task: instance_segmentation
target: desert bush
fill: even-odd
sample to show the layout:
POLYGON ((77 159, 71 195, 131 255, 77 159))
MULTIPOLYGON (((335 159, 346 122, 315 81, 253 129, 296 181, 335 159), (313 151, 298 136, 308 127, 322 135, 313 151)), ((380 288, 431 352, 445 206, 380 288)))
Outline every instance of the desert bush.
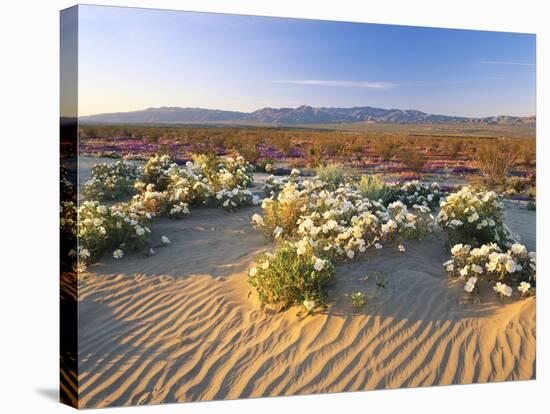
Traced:
POLYGON ((169 177, 172 171, 177 170, 177 166, 168 155, 154 155, 148 160, 143 169, 143 174, 140 181, 146 184, 153 184, 156 191, 164 191, 170 181, 169 177))
POLYGON ((395 186, 386 184, 379 175, 362 175, 356 186, 358 190, 363 196, 372 201, 378 201, 385 205, 392 201, 395 201, 397 196, 397 190, 395 186))
POLYGON ((293 144, 291 138, 285 135, 279 135, 272 138, 271 142, 282 154, 287 155, 291 153, 293 148, 293 144))
POLYGON ((493 142, 479 146, 476 156, 477 164, 480 170, 489 181, 490 184, 503 184, 505 181, 509 171, 513 166, 517 157, 517 152, 513 146, 503 143, 499 145, 493 142))
POLYGON ((262 172, 270 173, 273 171, 276 161, 272 158, 267 157, 269 158, 264 158, 259 161, 256 165, 257 165, 256 170, 262 172))
POLYGON ((464 142, 459 137, 458 139, 454 139, 450 141, 449 150, 449 155, 453 158, 457 158, 460 154, 462 151, 464 147, 464 142))
POLYGON ((145 155, 139 154, 128 154, 121 157, 126 161, 145 161, 145 162, 149 160, 149 157, 145 155))
POLYGON ((397 189, 396 193, 397 193, 396 197, 410 207, 416 205, 422 205, 433 209, 439 205, 441 194, 441 190, 439 185, 436 181, 430 184, 421 182, 416 180, 406 182, 397 189))
MULTIPOLYGON (((359 204, 359 208, 353 204, 343 195, 337 195, 323 190, 315 202, 315 208, 311 209, 309 214, 303 214, 298 220, 298 234, 306 240, 310 240, 317 250, 334 259, 354 259, 366 252, 368 248, 375 245, 383 236, 382 220, 376 215, 376 211, 369 201, 359 204)), ((393 229, 388 228, 388 232, 393 229)))
POLYGON ((61 253, 61 263, 70 268, 75 261, 76 252, 74 250, 77 240, 77 220, 78 220, 76 204, 72 201, 62 201, 60 205, 60 231, 61 241, 60 245, 61 253))
POLYGON ((254 226, 262 230, 269 239, 281 238, 281 231, 285 238, 294 236, 296 232, 298 220, 302 213, 302 209, 307 205, 307 199, 303 190, 299 190, 297 184, 293 182, 288 182, 282 189, 277 197, 265 198, 262 203, 263 217, 257 214, 253 216, 253 222, 254 226))
POLYGON ((511 296, 514 288, 519 294, 524 295, 534 293, 536 288, 536 258, 533 252, 529 253, 524 245, 516 243, 511 245, 504 253, 496 243, 490 243, 474 248, 467 244, 456 244, 451 250, 452 258, 444 264, 449 275, 467 280, 464 289, 467 293, 472 293, 478 290, 481 282, 485 283, 492 287, 496 294, 503 296, 511 296))
POLYGON ((243 157, 239 156, 236 158, 229 157, 222 159, 212 154, 202 154, 193 156, 194 162, 193 170, 197 173, 204 175, 208 181, 213 191, 217 192, 223 189, 232 189, 235 187, 240 187, 244 188, 252 184, 253 178, 253 167, 243 157))
POLYGON ((436 220, 437 224, 447 232, 451 243, 467 243, 473 246, 494 242, 505 243, 512 237, 504 224, 504 208, 500 198, 494 191, 475 190, 467 185, 459 191, 451 194, 440 204, 441 208, 436 220))
POLYGON ((426 162, 426 158, 425 154, 416 148, 403 148, 399 153, 399 160, 408 168, 416 172, 421 171, 426 162))
POLYGON ((394 140, 390 138, 386 137, 379 137, 374 140, 374 148, 377 154, 381 157, 383 161, 389 161, 392 157, 396 151, 398 147, 398 143, 394 140))
MULTIPOLYGON (((287 183, 292 180, 294 182, 293 177, 287 176, 277 177, 273 175, 269 175, 266 179, 262 188, 262 191, 268 196, 277 196, 282 190, 287 183)), ((295 182, 296 186, 300 184, 295 182)))
POLYGON ((92 155, 97 158, 101 158, 120 159, 122 155, 114 151, 98 151, 90 155, 92 155))
POLYGON ((327 260, 315 254, 312 247, 308 245, 301 249, 292 243, 286 242, 277 249, 274 254, 266 253, 257 257, 255 265, 249 271, 248 283, 255 289, 261 302, 265 304, 279 304, 284 308, 294 305, 302 306, 309 312, 319 308, 325 303, 326 293, 324 292, 325 288, 333 278, 335 273, 333 265, 327 260))
POLYGON ((346 177, 345 171, 343 167, 339 164, 330 163, 326 165, 317 167, 315 171, 317 178, 331 185, 336 187, 343 183, 346 177))
POLYGON ((415 204, 412 208, 413 212, 411 213, 403 202, 399 200, 388 205, 387 210, 388 217, 382 214, 378 214, 383 218, 386 223, 382 227, 383 232, 391 237, 394 234, 398 234, 406 238, 422 238, 433 231, 434 218, 429 207, 415 204), (398 231, 386 231, 386 227, 394 227, 398 231))
POLYGON ((257 163, 258 159, 260 158, 260 154, 255 144, 251 143, 251 144, 242 145, 238 146, 238 152, 243 158, 247 162, 253 164, 257 163))
POLYGON ((353 292, 350 296, 351 303, 353 307, 358 308, 359 308, 365 305, 365 295, 361 292, 353 292))
POLYGON ((521 148, 520 153, 520 157, 524 165, 528 166, 532 166, 536 164, 536 140, 528 140, 521 148))
POLYGON ((91 179, 86 182, 83 191, 84 195, 90 199, 94 199, 99 201, 108 199, 113 200, 131 194, 134 190, 134 185, 136 181, 141 175, 141 170, 135 163, 122 160, 109 164, 97 164, 92 167, 91 174, 91 179))
POLYGON ((411 213, 400 200, 387 207, 377 201, 372 201, 365 197, 351 184, 342 185, 335 190, 322 181, 304 180, 300 189, 295 183, 287 182, 277 197, 272 197, 262 202, 263 216, 253 215, 253 225, 262 230, 270 239, 291 240, 300 237, 311 241, 317 251, 337 260, 356 258, 373 246, 384 240, 392 240, 398 237, 420 237, 430 232, 434 221, 429 208, 416 205, 411 213))
POLYGON ((153 184, 150 184, 141 189, 140 193, 132 198, 132 205, 136 206, 140 206, 146 211, 153 216, 160 216, 176 218, 189 214, 189 204, 184 200, 187 200, 187 194, 168 190, 160 191, 156 191, 153 184))
POLYGON ((221 159, 211 154, 197 155, 194 162, 189 162, 182 168, 172 164, 167 168, 162 169, 163 173, 158 175, 163 190, 159 191, 154 184, 137 183, 140 194, 134 197, 133 202, 141 204, 150 214, 170 217, 180 217, 189 213, 189 205, 202 206, 217 205, 225 209, 232 211, 244 206, 258 204, 260 200, 245 188, 252 182, 251 165, 241 157, 221 159))
POLYGON ((147 226, 152 216, 136 204, 120 203, 110 207, 100 204, 96 201, 85 201, 78 207, 78 255, 81 263, 88 263, 107 251, 111 250, 134 251, 148 246, 150 230, 147 226))
POLYGON ((511 190, 514 194, 521 193, 527 186, 528 182, 526 179, 519 177, 513 177, 506 179, 506 181, 505 186, 506 190, 511 190))
POLYGON ((260 201, 258 196, 254 195, 247 189, 243 189, 238 187, 234 187, 233 189, 229 190, 223 189, 218 192, 215 197, 217 201, 219 206, 229 211, 234 211, 245 206, 258 205, 260 201))
POLYGON ((321 149, 314 143, 309 143, 305 148, 305 157, 307 161, 307 165, 312 168, 317 168, 323 164, 323 155, 321 149))

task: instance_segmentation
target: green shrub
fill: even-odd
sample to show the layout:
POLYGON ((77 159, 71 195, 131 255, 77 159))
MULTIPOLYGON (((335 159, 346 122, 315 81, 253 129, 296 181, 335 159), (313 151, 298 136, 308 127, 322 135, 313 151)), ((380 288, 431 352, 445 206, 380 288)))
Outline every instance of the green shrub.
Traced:
POLYGON ((365 197, 372 201, 378 201, 385 205, 392 201, 396 201, 397 192, 396 187, 388 185, 377 175, 362 175, 356 186, 359 192, 365 197))
POLYGON ((271 173, 273 170, 276 162, 277 161, 272 158, 264 158, 257 162, 257 171, 269 173, 271 173))
POLYGON ((315 171, 317 178, 325 182, 334 187, 338 186, 344 182, 346 174, 344 169, 341 165, 332 163, 322 166, 317 167, 315 171))
POLYGON ((359 308, 365 305, 365 295, 361 292, 353 292, 350 297, 352 306, 356 308, 359 308))
POLYGON ((315 255, 311 246, 299 251, 295 244, 286 242, 276 250, 274 254, 266 253, 257 257, 255 266, 250 269, 249 273, 248 282, 256 291, 261 302, 265 304, 279 304, 284 308, 294 305, 303 306, 308 312, 321 307, 325 302, 326 295, 324 289, 333 278, 335 273, 334 268, 330 261, 315 255))

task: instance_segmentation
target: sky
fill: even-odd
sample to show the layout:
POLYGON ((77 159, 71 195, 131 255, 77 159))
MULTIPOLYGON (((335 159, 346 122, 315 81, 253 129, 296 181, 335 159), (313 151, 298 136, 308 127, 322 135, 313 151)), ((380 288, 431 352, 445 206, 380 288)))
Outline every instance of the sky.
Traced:
POLYGON ((265 107, 296 107, 301 105, 337 107, 371 106, 380 108, 417 109, 428 113, 477 117, 499 115, 534 116, 536 107, 535 35, 498 32, 461 30, 232 15, 85 5, 79 7, 79 115, 113 112, 122 112, 164 106, 197 107, 250 112, 265 107))

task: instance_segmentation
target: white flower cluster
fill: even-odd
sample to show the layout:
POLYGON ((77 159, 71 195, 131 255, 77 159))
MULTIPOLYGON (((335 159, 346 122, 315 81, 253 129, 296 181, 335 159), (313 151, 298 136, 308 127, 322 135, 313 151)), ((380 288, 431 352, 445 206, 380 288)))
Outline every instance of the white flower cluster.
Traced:
POLYGON ((441 195, 441 190, 439 185, 436 181, 430 184, 418 181, 419 180, 407 181, 397 189, 397 198, 410 207, 416 205, 425 206, 433 209, 438 206, 441 195))
POLYGON ((258 196, 254 195, 247 189, 243 189, 239 187, 234 187, 232 190, 223 189, 218 192, 215 197, 221 207, 229 211, 233 211, 244 206, 257 205, 261 202, 258 196))
POLYGON ((190 206, 218 205, 228 210, 234 210, 240 207, 259 204, 260 199, 245 188, 251 183, 252 177, 250 165, 241 157, 221 159, 210 156, 197 157, 200 163, 188 162, 182 169, 166 155, 155 155, 149 159, 143 169, 140 181, 134 182, 139 170, 132 162, 118 161, 111 165, 102 164, 94 167, 95 180, 103 180, 114 185, 112 194, 118 194, 116 184, 132 185, 139 192, 127 203, 119 203, 111 207, 103 206, 97 201, 85 201, 78 210, 78 226, 71 230, 70 226, 75 226, 76 218, 70 218, 70 205, 62 204, 61 221, 62 230, 74 235, 78 234, 80 246, 79 251, 84 252, 80 259, 86 259, 87 263, 107 250, 112 249, 113 258, 121 259, 127 251, 147 247, 149 243, 149 228, 146 224, 155 216, 180 217, 190 213, 190 206))
POLYGON ((178 166, 171 159, 168 155, 154 155, 148 160, 143 169, 143 174, 140 180, 146 185, 152 183, 157 191, 164 191, 169 181, 169 175, 171 175, 171 171, 177 170, 178 166))
POLYGON ((262 205, 264 216, 256 215, 252 216, 252 225, 265 231, 267 236, 277 239, 291 239, 302 238, 301 242, 310 244, 317 250, 330 257, 352 259, 363 253, 371 246, 381 247, 380 242, 390 240, 399 234, 405 237, 416 237, 432 232, 433 217, 428 206, 414 206, 411 212, 403 202, 397 201, 385 208, 379 201, 372 201, 365 197, 351 184, 342 184, 335 190, 327 190, 325 183, 319 180, 304 180, 300 186, 290 181, 284 185, 277 196, 265 199, 262 205))
POLYGON ((91 178, 84 184, 83 192, 88 199, 102 200, 107 199, 115 199, 125 195, 130 194, 133 190, 135 181, 141 176, 141 170, 135 163, 121 160, 109 164, 106 163, 94 165, 91 170, 91 178))
POLYGON ((505 243, 513 238, 511 233, 504 224, 503 213, 503 205, 498 195, 492 191, 477 191, 466 185, 459 191, 449 195, 446 200, 440 203, 441 209, 436 219, 437 224, 447 232, 452 242, 468 242, 475 245, 492 242, 505 243))
POLYGON ((525 246, 518 243, 513 244, 507 251, 503 252, 499 246, 495 243, 484 244, 477 248, 473 248, 469 245, 460 243, 453 246, 451 250, 452 258, 443 264, 449 274, 467 279, 464 289, 469 294, 476 289, 478 280, 483 280, 489 283, 494 283, 494 291, 501 296, 512 296, 512 285, 522 294, 534 293, 536 278, 536 256, 534 252, 528 252, 525 246))
POLYGON ((150 231, 148 224, 152 216, 140 207, 133 204, 121 203, 108 207, 96 201, 85 201, 78 207, 78 240, 79 244, 78 251, 81 262, 87 263, 105 251, 115 249, 113 256, 120 259, 124 253, 123 248, 127 250, 135 250, 147 246, 149 242, 150 231))
POLYGON ((235 210, 241 207, 258 204, 260 200, 245 188, 252 180, 249 165, 242 157, 221 159, 203 156, 197 158, 198 163, 189 162, 182 168, 170 162, 167 156, 158 156, 152 158, 144 168, 144 175, 155 182, 139 182, 135 185, 141 193, 134 197, 134 202, 143 204, 147 210, 156 215, 172 217, 180 217, 189 213, 189 206, 199 206, 216 205, 228 210, 235 210))
POLYGON ((290 182, 294 183, 296 186, 300 187, 300 182, 296 180, 294 176, 277 176, 271 175, 266 178, 262 190, 266 196, 275 197, 283 190, 283 188, 290 182))

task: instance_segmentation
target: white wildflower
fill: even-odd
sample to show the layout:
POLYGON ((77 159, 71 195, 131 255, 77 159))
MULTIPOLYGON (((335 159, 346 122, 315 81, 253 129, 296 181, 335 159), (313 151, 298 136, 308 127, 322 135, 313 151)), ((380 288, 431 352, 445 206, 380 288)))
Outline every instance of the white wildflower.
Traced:
POLYGON ((523 294, 526 294, 529 290, 531 287, 530 283, 523 281, 522 281, 518 287, 517 289, 523 294))
POLYGON ((512 288, 503 283, 499 282, 497 282, 493 289, 496 293, 502 296, 505 296, 510 297, 512 294, 512 288))

